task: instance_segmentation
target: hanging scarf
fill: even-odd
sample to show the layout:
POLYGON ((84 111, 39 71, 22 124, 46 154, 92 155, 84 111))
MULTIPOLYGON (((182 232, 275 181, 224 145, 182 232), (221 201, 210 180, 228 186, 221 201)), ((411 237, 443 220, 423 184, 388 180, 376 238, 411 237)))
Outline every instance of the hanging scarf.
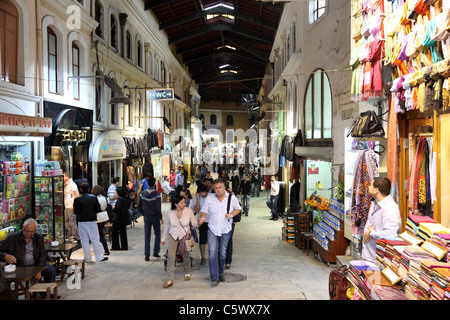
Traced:
POLYGON ((421 138, 417 145, 415 156, 410 166, 409 179, 409 186, 407 189, 409 192, 408 200, 411 208, 413 209, 413 213, 417 212, 418 183, 419 168, 424 144, 424 140, 425 139, 421 138))

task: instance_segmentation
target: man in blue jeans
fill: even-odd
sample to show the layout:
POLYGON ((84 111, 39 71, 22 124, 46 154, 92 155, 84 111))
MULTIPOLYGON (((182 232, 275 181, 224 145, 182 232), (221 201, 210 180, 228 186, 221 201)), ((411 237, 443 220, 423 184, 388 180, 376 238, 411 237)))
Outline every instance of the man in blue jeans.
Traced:
POLYGON ((270 199, 266 203, 270 210, 271 210, 271 214, 272 216, 269 220, 277 221, 278 219, 278 213, 277 206, 279 190, 279 186, 278 181, 277 182, 275 176, 271 176, 271 184, 270 199))
POLYGON ((145 242, 145 261, 150 261, 150 248, 151 230, 152 226, 155 233, 155 241, 154 245, 153 256, 159 258, 160 245, 161 233, 161 224, 164 223, 162 218, 161 205, 161 198, 159 193, 155 188, 156 180, 152 177, 147 180, 148 182, 149 188, 142 192, 138 204, 138 208, 139 212, 143 214, 144 220, 145 242))
POLYGON ((232 218, 239 213, 242 209, 237 198, 226 191, 224 181, 220 179, 216 179, 213 184, 215 193, 208 196, 201 210, 199 223, 200 225, 208 219, 208 232, 207 239, 209 251, 209 264, 211 280, 213 286, 217 286, 221 282, 225 281, 223 273, 226 255, 227 247, 232 231, 232 218), (228 197, 232 197, 228 214, 227 207, 228 197))

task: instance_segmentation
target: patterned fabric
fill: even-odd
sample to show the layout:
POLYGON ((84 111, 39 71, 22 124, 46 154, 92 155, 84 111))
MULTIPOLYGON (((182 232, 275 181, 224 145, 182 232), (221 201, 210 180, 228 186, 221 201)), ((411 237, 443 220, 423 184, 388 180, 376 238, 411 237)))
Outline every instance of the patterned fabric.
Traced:
POLYGON ((352 225, 356 228, 358 233, 362 236, 364 231, 364 228, 366 224, 371 204, 368 190, 373 178, 378 177, 378 163, 376 154, 372 149, 360 151, 355 166, 354 177, 352 189, 351 220, 352 225))

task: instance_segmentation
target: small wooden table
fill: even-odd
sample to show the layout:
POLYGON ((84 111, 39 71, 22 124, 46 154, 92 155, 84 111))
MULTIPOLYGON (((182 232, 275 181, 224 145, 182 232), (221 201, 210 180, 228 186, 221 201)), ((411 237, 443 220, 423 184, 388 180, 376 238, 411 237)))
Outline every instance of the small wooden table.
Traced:
POLYGON ((31 266, 27 267, 16 267, 16 271, 8 273, 4 271, 4 267, 1 268, 2 275, 5 281, 9 283, 9 284, 14 283, 15 291, 16 295, 25 295, 26 289, 30 287, 30 283, 34 283, 36 276, 46 268, 46 266, 31 266))
POLYGON ((74 249, 79 247, 80 245, 79 244, 69 243, 62 243, 57 246, 53 246, 49 243, 46 243, 45 246, 47 253, 51 253, 56 254, 55 261, 55 267, 57 271, 57 273, 61 274, 61 272, 62 262, 70 260, 71 256, 72 253, 74 249))
POLYGON ((47 253, 57 253, 62 260, 64 261, 69 260, 74 249, 79 246, 79 244, 69 243, 64 243, 60 244, 57 246, 53 246, 49 243, 46 243, 45 246, 47 253))

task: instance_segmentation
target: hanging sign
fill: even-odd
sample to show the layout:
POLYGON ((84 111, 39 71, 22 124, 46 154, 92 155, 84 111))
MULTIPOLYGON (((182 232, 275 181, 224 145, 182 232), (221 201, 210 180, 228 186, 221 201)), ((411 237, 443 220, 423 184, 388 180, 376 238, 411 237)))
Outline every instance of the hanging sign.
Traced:
POLYGON ((146 91, 147 95, 147 100, 173 100, 174 98, 174 90, 172 89, 151 89, 153 90, 148 90, 146 91))
POLYGON ((110 131, 106 131, 100 134, 96 141, 92 143, 89 149, 90 153, 89 160, 93 162, 97 162, 113 160, 118 160, 126 158, 127 151, 124 140, 121 134, 117 131, 112 130, 110 131))

